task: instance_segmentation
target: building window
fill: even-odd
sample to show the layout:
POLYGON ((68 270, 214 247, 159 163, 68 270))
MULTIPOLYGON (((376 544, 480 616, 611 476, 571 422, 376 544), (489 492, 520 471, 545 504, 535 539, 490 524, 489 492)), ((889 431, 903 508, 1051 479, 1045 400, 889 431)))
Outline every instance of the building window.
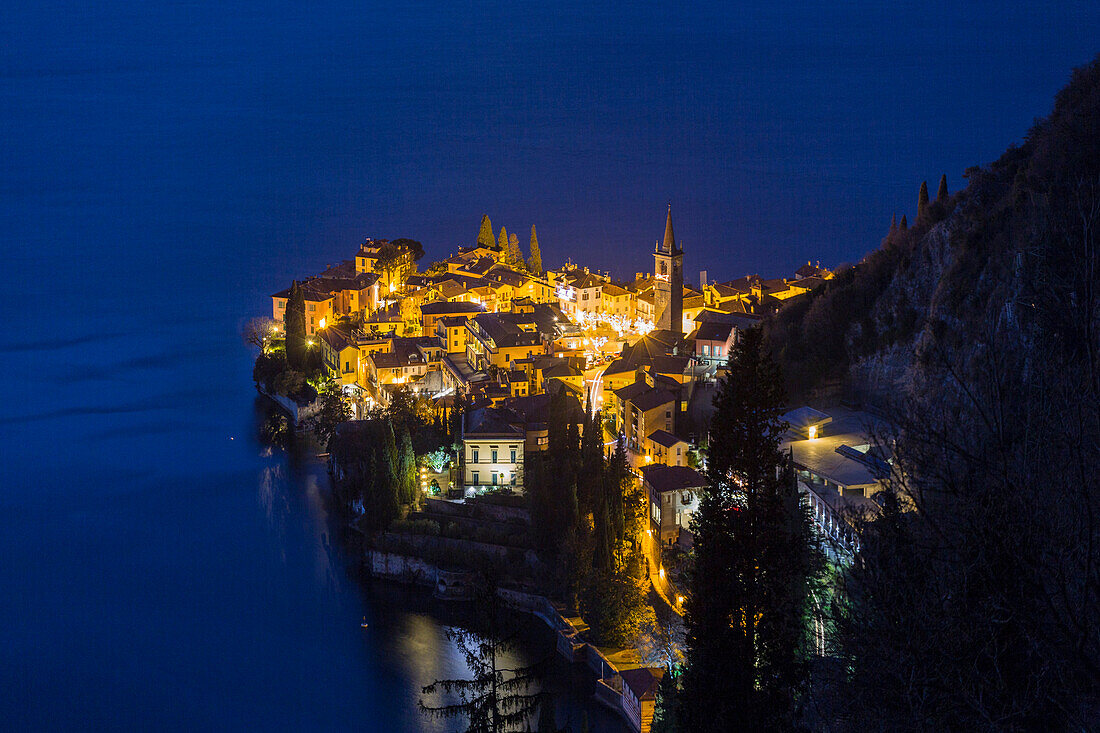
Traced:
POLYGON ((473 471, 471 475, 472 479, 471 483, 474 485, 479 485, 479 472, 473 471))
POLYGON ((710 354, 710 349, 709 345, 705 344, 702 346, 702 350, 703 356, 709 356, 710 354))
POLYGON ((311 304, 313 303, 309 304, 308 310, 311 312, 314 312, 315 310, 315 304, 311 304))
POLYGON ((474 463, 478 463, 479 461, 479 453, 477 449, 473 449, 472 454, 472 462, 474 463))
POLYGON ((494 471, 491 476, 491 481, 492 485, 496 486, 498 483, 498 474, 494 471))
POLYGON ((491 452, 491 462, 493 463, 497 463, 498 459, 498 452, 495 448, 491 452))
POLYGON ((512 449, 510 453, 510 462, 514 464, 515 462, 516 464, 516 450, 512 449))

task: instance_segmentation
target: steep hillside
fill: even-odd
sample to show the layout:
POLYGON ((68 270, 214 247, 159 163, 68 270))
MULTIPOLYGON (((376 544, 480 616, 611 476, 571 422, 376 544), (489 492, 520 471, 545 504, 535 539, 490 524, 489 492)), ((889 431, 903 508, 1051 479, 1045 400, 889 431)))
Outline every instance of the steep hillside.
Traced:
POLYGON ((1027 344, 1061 351, 1066 358, 1095 362, 1097 290, 1096 254, 1092 249, 1100 219, 1100 58, 1073 73, 1070 83, 1057 95, 1051 115, 1035 124, 1022 145, 1012 147, 991 166, 967 170, 968 185, 958 193, 923 206, 911 228, 893 227, 879 248, 853 268, 842 273, 810 299, 781 313, 767 327, 768 342, 785 371, 792 400, 847 397, 881 403, 926 387, 921 378, 921 365, 931 358, 949 356, 964 368, 967 353, 982 344, 1027 344))

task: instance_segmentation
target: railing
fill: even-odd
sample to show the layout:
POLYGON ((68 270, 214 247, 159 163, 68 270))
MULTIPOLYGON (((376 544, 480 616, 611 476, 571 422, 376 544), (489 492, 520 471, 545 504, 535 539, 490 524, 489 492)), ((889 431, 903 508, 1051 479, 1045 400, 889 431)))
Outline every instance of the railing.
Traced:
POLYGON ((809 484, 799 480, 799 486, 804 490, 811 509, 813 521, 818 530, 830 543, 835 551, 849 559, 859 551, 859 543, 858 534, 854 526, 843 516, 822 496, 809 484))

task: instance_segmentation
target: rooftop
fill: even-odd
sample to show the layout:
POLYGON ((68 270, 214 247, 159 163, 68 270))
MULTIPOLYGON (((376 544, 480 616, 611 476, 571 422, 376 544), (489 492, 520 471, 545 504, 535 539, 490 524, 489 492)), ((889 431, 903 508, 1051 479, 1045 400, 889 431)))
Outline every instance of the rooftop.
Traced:
POLYGON ((662 492, 686 489, 697 489, 705 487, 707 483, 706 477, 694 469, 684 466, 670 466, 657 464, 653 465, 643 466, 641 470, 645 481, 657 492, 662 492))

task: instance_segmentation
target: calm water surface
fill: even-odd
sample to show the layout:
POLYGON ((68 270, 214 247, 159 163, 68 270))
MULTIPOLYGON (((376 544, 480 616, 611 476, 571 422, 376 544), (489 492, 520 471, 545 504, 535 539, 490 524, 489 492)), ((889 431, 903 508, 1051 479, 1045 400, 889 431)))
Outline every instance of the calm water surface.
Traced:
POLYGON ((877 244, 893 210, 912 212, 918 182, 947 172, 954 190, 963 167, 993 158, 1044 112, 1071 69, 1097 53, 1098 3, 749 3, 716 5, 556 3, 533 8, 513 3, 236 3, 44 0, 0 5, 0 324, 0 728, 43 730, 224 729, 413 731, 427 728, 414 709, 420 685, 461 669, 434 610, 419 597, 379 585, 364 592, 346 576, 347 560, 328 548, 322 483, 314 470, 297 470, 256 443, 249 355, 236 336, 242 319, 270 309, 269 295, 295 277, 346 257, 362 235, 418 237, 434 259, 473 238, 481 212, 525 236, 536 222, 546 263, 573 257, 623 274, 645 267, 669 197, 677 203, 677 231, 689 248, 688 272, 707 266, 713 278, 788 271, 806 259, 852 260, 877 244))

